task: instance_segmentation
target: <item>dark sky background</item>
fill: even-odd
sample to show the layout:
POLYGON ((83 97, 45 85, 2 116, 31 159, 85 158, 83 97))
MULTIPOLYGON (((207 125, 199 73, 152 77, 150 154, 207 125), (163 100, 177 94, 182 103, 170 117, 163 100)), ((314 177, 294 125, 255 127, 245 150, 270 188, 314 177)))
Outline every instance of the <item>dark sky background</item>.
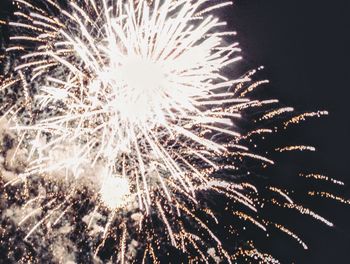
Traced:
MULTIPOLYGON (((330 116, 303 125, 288 135, 290 141, 301 143, 309 143, 317 147, 319 152, 307 155, 285 157, 281 161, 293 171, 297 166, 300 171, 316 171, 347 182, 346 188, 335 188, 334 191, 338 194, 350 197, 350 176, 349 171, 350 157, 349 153, 350 145, 349 91, 350 87, 349 57, 350 1, 342 0, 236 0, 233 9, 225 14, 230 27, 238 31, 238 40, 243 50, 244 62, 248 67, 265 66, 264 76, 272 82, 267 92, 285 104, 292 106, 301 111, 324 110, 330 111, 330 116)), ((311 249, 306 252, 295 247, 293 243, 277 238, 268 240, 267 247, 272 247, 275 255, 284 263, 350 263, 350 208, 321 198, 315 203, 303 202, 335 223, 335 228, 330 228, 301 216, 287 215, 290 223, 311 249)), ((277 177, 285 177, 285 181, 294 181, 287 175, 273 175, 277 177)), ((322 189, 324 185, 317 185, 314 189, 322 189)))
MULTIPOLYGON (((331 116, 308 122, 299 129, 294 129, 287 135, 290 142, 314 145, 319 151, 311 155, 291 156, 287 155, 278 160, 289 173, 273 176, 295 185, 293 171, 319 172, 347 183, 345 187, 331 189, 339 195, 350 198, 350 176, 349 172, 350 158, 350 133, 349 102, 350 77, 349 66, 350 0, 235 0, 235 6, 224 14, 229 26, 238 32, 237 38, 243 51, 244 60, 237 72, 264 65, 265 69, 261 76, 270 80, 271 84, 264 92, 280 100, 283 104, 295 107, 298 111, 328 110, 331 116)), ((314 220, 294 214, 281 216, 303 239, 309 245, 309 251, 303 251, 290 237, 278 236, 265 240, 266 248, 284 263, 350 263, 350 207, 320 198, 316 198, 309 202, 302 202, 335 223, 335 228, 330 228, 314 220)), ((324 185, 316 184, 314 189, 322 189, 324 185)), ((5 11, 0 4, 0 13, 5 11)), ((8 1, 0 0, 1 5, 8 1)))

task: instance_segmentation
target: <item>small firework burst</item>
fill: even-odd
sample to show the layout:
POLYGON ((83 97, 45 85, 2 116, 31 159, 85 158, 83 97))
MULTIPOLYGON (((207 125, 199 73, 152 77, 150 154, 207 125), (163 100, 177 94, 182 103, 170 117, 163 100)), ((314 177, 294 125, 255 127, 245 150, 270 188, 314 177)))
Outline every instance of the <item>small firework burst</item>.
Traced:
MULTIPOLYGON (((232 79, 225 74, 240 58, 238 44, 232 40, 236 34, 225 29, 226 23, 215 15, 215 11, 232 5, 230 1, 186 0, 125 1, 121 0, 41 0, 14 0, 15 7, 14 18, 8 23, 1 21, 11 31, 10 42, 3 55, 4 75, 1 79, 1 150, 3 155, 1 177, 4 192, 1 239, 13 235, 14 227, 22 231, 16 236, 25 239, 20 243, 10 244, 4 251, 6 260, 65 262, 73 261, 152 262, 168 261, 174 255, 183 256, 183 261, 202 262, 233 262, 247 258, 273 263, 279 262, 270 255, 260 252, 250 240, 241 242, 239 222, 250 224, 263 232, 276 228, 293 238, 306 250, 307 246, 300 237, 284 225, 262 217, 261 212, 266 204, 300 212, 331 226, 331 222, 313 211, 294 201, 289 192, 281 187, 267 186, 268 195, 264 196, 253 182, 254 168, 274 165, 274 161, 260 151, 250 148, 256 138, 275 133, 279 128, 266 122, 282 115, 287 117, 281 129, 303 121, 308 117, 327 115, 325 111, 287 116, 295 110, 289 107, 280 107, 277 100, 259 100, 248 97, 259 87, 269 81, 252 81, 255 70, 239 78, 232 79), (251 124, 245 131, 239 125, 245 114, 253 111, 255 115, 246 121, 251 124), (221 225, 223 219, 233 219, 230 225, 221 225), (19 246, 26 249, 19 255, 16 250, 19 246)), ((314 151, 315 147, 304 145, 289 145, 275 148, 275 152, 302 151, 314 151)), ((310 196, 316 195, 346 203, 350 201, 326 192, 309 191, 310 196)), ((309 174, 304 177, 339 182, 317 174, 309 174)))

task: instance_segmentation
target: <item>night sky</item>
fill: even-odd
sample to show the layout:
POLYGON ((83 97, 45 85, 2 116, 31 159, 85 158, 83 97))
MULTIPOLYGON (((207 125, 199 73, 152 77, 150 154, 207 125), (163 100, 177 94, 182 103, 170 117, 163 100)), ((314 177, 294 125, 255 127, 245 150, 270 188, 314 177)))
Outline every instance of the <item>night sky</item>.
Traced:
MULTIPOLYGON (((349 65, 350 55, 349 50, 350 2, 346 0, 295 0, 291 1, 271 0, 236 0, 232 11, 225 14, 230 26, 238 31, 238 40, 243 50, 244 62, 244 67, 265 66, 264 76, 271 81, 271 85, 264 91, 277 98, 284 104, 293 106, 298 111, 324 109, 330 111, 330 116, 309 122, 288 133, 288 141, 311 144, 317 147, 318 151, 309 155, 301 155, 285 156, 279 161, 284 163, 284 167, 289 166, 291 172, 295 169, 307 171, 317 171, 346 182, 348 186, 334 191, 350 198, 349 151, 350 147, 349 88, 349 65)), ((317 200, 311 207, 321 214, 333 220, 335 227, 331 228, 297 215, 286 216, 295 228, 308 244, 310 249, 305 252, 294 247, 293 243, 278 239, 268 240, 277 258, 286 264, 294 260, 298 263, 350 263, 350 208, 332 202, 317 200)), ((284 171, 283 175, 277 173, 272 177, 280 177, 282 181, 293 181, 296 175, 290 175, 284 171)), ((306 200, 304 204, 311 204, 306 200)))
MULTIPOLYGON (((335 187, 331 190, 341 196, 350 198, 350 177, 349 173, 350 157, 349 153, 350 145, 349 91, 350 76, 349 69, 350 53, 349 55, 350 0, 235 0, 235 6, 222 14, 230 27, 238 32, 236 39, 240 42, 244 59, 235 71, 239 74, 264 64, 265 69, 258 77, 270 79, 271 83, 261 93, 279 99, 284 105, 295 107, 297 112, 321 110, 329 110, 330 116, 309 121, 288 132, 282 142, 290 142, 316 146, 317 153, 296 155, 282 155, 278 161, 284 168, 283 172, 272 171, 271 177, 291 186, 320 190, 327 185, 316 185, 300 186, 300 181, 294 182, 295 171, 318 172, 343 181, 348 185, 344 187, 335 187)), ((330 228, 310 218, 287 212, 279 217, 289 224, 293 229, 309 245, 309 250, 305 251, 292 239, 284 235, 276 236, 262 240, 267 250, 283 263, 345 263, 350 263, 350 207, 321 198, 312 198, 301 202, 335 223, 335 228, 330 228)), ((5 0, 1 0, 0 13, 6 13, 5 0)))

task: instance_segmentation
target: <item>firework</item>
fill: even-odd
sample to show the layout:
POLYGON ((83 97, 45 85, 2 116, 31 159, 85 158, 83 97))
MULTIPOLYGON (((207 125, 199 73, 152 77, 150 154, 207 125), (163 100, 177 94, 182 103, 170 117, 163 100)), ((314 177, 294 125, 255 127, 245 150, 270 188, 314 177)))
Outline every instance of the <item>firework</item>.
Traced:
MULTIPOLYGON (((227 233, 236 240, 239 231, 234 228, 236 221, 244 220, 265 232, 270 228, 276 228, 292 237, 306 249, 306 244, 286 226, 258 217, 264 203, 297 211, 315 218, 330 226, 331 222, 313 211, 294 202, 287 190, 271 186, 267 187, 273 197, 269 199, 261 198, 257 187, 248 182, 251 171, 244 166, 252 160, 262 168, 275 163, 270 158, 250 150, 247 143, 255 136, 274 133, 275 128, 254 128, 245 133, 237 126, 243 113, 259 108, 263 114, 253 120, 262 122, 292 111, 290 107, 278 107, 278 100, 252 100, 247 97, 257 88, 269 81, 251 81, 256 70, 234 80, 223 74, 240 59, 238 43, 232 41, 236 33, 225 30, 225 22, 215 15, 215 11, 230 6, 231 2, 154 0, 127 1, 119 0, 44 1, 14 0, 17 9, 14 21, 7 23, 11 33, 10 44, 5 51, 8 59, 12 53, 16 60, 7 62, 8 68, 2 80, 0 91, 3 95, 2 138, 12 146, 3 147, 5 168, 2 173, 5 191, 23 190, 12 204, 21 205, 16 214, 21 215, 17 225, 26 232, 23 239, 38 247, 37 237, 43 236, 51 246, 49 258, 58 262, 71 260, 68 253, 77 251, 77 240, 88 237, 85 247, 90 262, 109 259, 123 263, 134 261, 159 261, 171 250, 185 255, 187 260, 205 262, 232 262, 243 256, 274 263, 279 262, 268 254, 260 253, 250 241, 243 247, 227 246, 220 233, 227 233), (218 213, 211 202, 218 197, 227 203, 225 213, 218 213), (227 215, 232 218, 232 225, 220 227, 220 220, 227 215), (69 250, 59 253, 59 243, 64 243, 69 250), (72 240, 67 239, 67 233, 71 234, 72 240), (108 253, 111 243, 114 250, 108 253)), ((315 113, 307 113, 290 118, 284 122, 283 127, 303 121, 307 117, 326 115, 325 110, 315 113)), ((275 148, 276 152, 299 151, 315 151, 313 146, 298 145, 275 148)), ((343 198, 325 192, 309 192, 310 197, 317 195, 347 203, 343 198)), ((28 253, 22 259, 34 257, 28 253)))

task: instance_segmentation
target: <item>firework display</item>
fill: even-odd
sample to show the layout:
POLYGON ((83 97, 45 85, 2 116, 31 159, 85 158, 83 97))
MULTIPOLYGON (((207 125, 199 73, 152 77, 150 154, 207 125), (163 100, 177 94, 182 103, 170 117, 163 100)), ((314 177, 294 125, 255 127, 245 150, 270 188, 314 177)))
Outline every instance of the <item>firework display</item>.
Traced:
MULTIPOLYGON (((269 82, 253 80, 262 67, 234 79, 230 71, 240 59, 240 49, 235 39, 235 32, 228 31, 217 12, 232 5, 231 1, 189 0, 126 1, 122 0, 14 0, 14 12, 9 21, 0 21, 2 27, 8 28, 10 38, 1 56, 2 72, 0 83, 0 142, 1 160, 0 171, 1 189, 4 194, 1 198, 0 257, 10 263, 108 263, 168 263, 176 258, 179 262, 212 263, 256 262, 279 263, 272 255, 259 251, 252 240, 240 237, 241 230, 248 228, 266 234, 275 229, 289 236, 307 250, 307 245, 293 229, 263 215, 266 206, 299 212, 332 227, 332 222, 294 200, 292 192, 283 186, 273 186, 261 183, 255 172, 277 165, 265 149, 254 148, 255 142, 308 119, 328 115, 327 111, 295 113, 293 108, 280 105, 277 99, 254 99, 254 90, 269 82), (5 241, 5 237, 12 237, 12 241, 5 241)), ((316 151, 313 146, 288 144, 272 149, 276 153, 295 151, 316 151)), ((324 181, 337 185, 345 183, 319 174, 300 174, 304 179, 324 181)), ((332 193, 310 190, 307 195, 324 197, 346 204, 350 202, 332 193)))

